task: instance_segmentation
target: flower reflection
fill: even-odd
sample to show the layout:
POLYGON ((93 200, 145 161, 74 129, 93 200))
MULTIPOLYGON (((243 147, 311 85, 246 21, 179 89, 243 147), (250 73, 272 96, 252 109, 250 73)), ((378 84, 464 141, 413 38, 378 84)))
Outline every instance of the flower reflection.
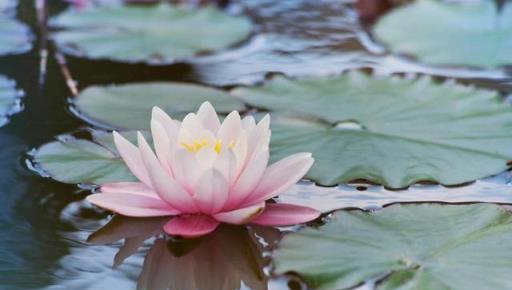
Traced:
POLYGON ((268 245, 273 245, 281 236, 277 229, 258 226, 247 228, 242 226, 224 225, 219 227, 211 234, 195 239, 169 239, 162 233, 162 226, 169 220, 165 218, 133 218, 117 215, 108 224, 89 237, 89 242, 95 244, 108 244, 124 239, 124 244, 114 258, 114 266, 118 266, 127 258, 132 255, 150 238, 156 237, 144 260, 143 268, 137 281, 137 289, 156 290, 174 289, 185 290, 228 290, 239 289, 244 285, 253 290, 267 290, 267 278, 262 269, 266 262, 262 253, 268 245))

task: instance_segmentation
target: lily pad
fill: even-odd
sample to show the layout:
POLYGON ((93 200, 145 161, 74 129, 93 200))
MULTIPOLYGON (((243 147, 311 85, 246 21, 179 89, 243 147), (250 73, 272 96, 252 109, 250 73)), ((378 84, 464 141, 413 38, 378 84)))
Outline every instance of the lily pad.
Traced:
MULTIPOLYGON (((113 139, 111 133, 99 131, 91 131, 92 141, 76 138, 70 135, 61 137, 58 141, 51 142, 42 146, 33 153, 33 160, 36 168, 44 174, 64 183, 75 183, 98 184, 123 181, 135 181, 135 178, 128 169, 118 154, 113 143, 113 139)), ((135 141, 136 137, 135 131, 122 134, 131 141, 135 141)))
POLYGON ((207 52, 215 51, 227 48, 247 38, 251 31, 251 23, 247 18, 240 16, 233 16, 225 13, 213 7, 208 7, 194 10, 182 8, 166 4, 159 5, 113 6, 98 6, 83 10, 70 9, 52 19, 50 24, 59 31, 55 32, 53 37, 60 48, 69 54, 94 59, 107 59, 125 62, 144 62, 154 64, 165 64, 207 52))
POLYGON ((31 42, 32 38, 29 27, 24 24, 5 15, 0 14, 0 55, 14 54, 23 53, 27 51, 32 47, 31 42))
POLYGON ((6 77, 0 75, 0 126, 4 124, 9 116, 21 110, 20 101, 22 94, 15 87, 15 82, 6 78, 6 77))
POLYGON ((219 113, 228 113, 234 110, 244 110, 245 106, 241 101, 234 98, 224 91, 202 86, 182 83, 143 83, 114 86, 94 86, 86 88, 74 100, 75 110, 79 116, 96 125, 111 128, 136 129, 142 130, 149 129, 152 106, 157 106, 166 111, 175 119, 181 119, 186 114, 196 110, 203 101, 210 101, 219 113))
POLYGON ((512 5, 505 5, 499 15, 496 8, 494 1, 473 1, 469 3, 449 3, 448 1, 418 0, 409 5, 397 9, 385 16, 375 25, 374 32, 376 38, 387 44, 390 50, 395 53, 413 55, 423 62, 439 65, 462 65, 486 67, 494 67, 512 64, 512 5))
POLYGON ((404 79, 396 77, 377 78, 357 71, 336 78, 292 80, 277 76, 260 87, 235 89, 233 93, 251 105, 273 111, 273 136, 271 146, 272 159, 276 160, 293 153, 306 151, 312 152, 316 160, 307 177, 323 185, 332 185, 362 179, 394 188, 402 188, 420 181, 433 181, 448 185, 460 184, 507 170, 507 161, 512 159, 512 108, 501 101, 497 93, 451 83, 440 84, 427 77, 404 79), (285 116, 276 112, 294 114, 285 116))
POLYGON ((449 290, 511 289, 510 269, 512 268, 512 214, 498 206, 490 205, 445 206, 439 205, 397 205, 372 213, 353 211, 338 212, 330 223, 319 229, 306 229, 300 232, 285 236, 274 256, 277 274, 293 271, 299 273, 312 288, 320 290, 347 289, 354 287, 368 280, 383 279, 376 287, 377 290, 391 289, 410 290, 428 289, 449 290))

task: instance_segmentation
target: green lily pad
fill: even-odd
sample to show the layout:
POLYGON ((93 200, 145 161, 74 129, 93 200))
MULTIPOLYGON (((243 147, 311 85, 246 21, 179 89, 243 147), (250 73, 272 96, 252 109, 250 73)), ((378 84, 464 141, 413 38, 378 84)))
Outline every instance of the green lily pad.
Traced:
POLYGON ((197 110, 201 103, 205 101, 210 101, 219 113, 228 113, 235 109, 241 111, 246 108, 241 101, 234 98, 224 91, 202 86, 189 84, 167 82, 169 83, 143 83, 114 86, 94 86, 86 88, 74 100, 75 110, 79 116, 92 123, 103 127, 142 130, 149 129, 152 107, 157 106, 169 113, 174 119, 182 119, 185 114, 197 110))
POLYGON ((412 80, 395 77, 377 78, 358 72, 353 72, 339 77, 326 79, 290 80, 283 77, 276 77, 260 87, 236 89, 232 92, 251 105, 273 111, 271 154, 274 160, 298 152, 312 152, 316 160, 307 177, 323 185, 333 185, 361 179, 385 185, 392 188, 402 188, 419 181, 433 181, 448 185, 460 184, 507 170, 507 161, 512 159, 512 108, 501 101, 497 93, 451 83, 441 84, 425 77, 412 80), (277 113, 294 113, 292 117, 277 113))
POLYGON ((319 229, 306 229, 297 233, 285 236, 274 256, 276 274, 292 271, 299 273, 312 288, 318 290, 349 289, 367 281, 384 278, 376 287, 377 290, 391 289, 408 290, 433 289, 440 290, 450 290, 511 289, 510 269, 512 268, 512 214, 497 206, 480 204, 463 206, 421 205, 397 205, 372 213, 353 211, 337 212, 332 221, 319 229))
POLYGON ((21 110, 20 101, 22 94, 16 89, 14 81, 10 80, 5 77, 0 75, 0 126, 4 124, 9 116, 21 110))
MULTIPOLYGON (((91 131, 92 141, 84 139, 79 139, 69 135, 60 138, 56 141, 48 143, 42 146, 33 153, 33 159, 35 166, 44 174, 64 183, 73 183, 99 184, 111 182, 135 181, 135 178, 128 169, 118 154, 113 143, 113 139, 111 133, 100 131, 91 131)), ((135 132, 126 132, 122 134, 134 143, 136 137, 135 132)))
POLYGON ((512 64, 512 5, 505 5, 499 16, 494 1, 474 1, 470 4, 452 3, 446 3, 449 1, 418 0, 409 5, 396 9, 381 19, 374 28, 374 33, 377 38, 387 45, 392 52, 396 53, 413 55, 423 62, 439 65, 462 65, 486 67, 494 67, 512 64))
POLYGON ((213 7, 208 7, 195 10, 182 8, 166 4, 147 6, 99 6, 84 10, 69 9, 51 20, 51 25, 60 31, 55 32, 53 37, 60 48, 69 54, 94 59, 107 59, 125 62, 145 62, 153 64, 165 64, 207 52, 215 51, 227 48, 247 38, 251 31, 251 23, 247 18, 240 16, 233 16, 225 13, 213 7))
POLYGON ((23 53, 27 51, 32 47, 31 43, 32 37, 29 28, 24 24, 5 15, 0 14, 0 55, 14 54, 23 53))

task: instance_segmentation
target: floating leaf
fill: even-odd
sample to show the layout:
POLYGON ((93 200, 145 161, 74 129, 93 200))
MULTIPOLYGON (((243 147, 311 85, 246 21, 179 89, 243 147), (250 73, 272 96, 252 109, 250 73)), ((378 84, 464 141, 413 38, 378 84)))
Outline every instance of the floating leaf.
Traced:
POLYGON ((74 101, 76 110, 81 117, 94 124, 107 127, 130 129, 149 129, 152 107, 157 106, 168 112, 173 118, 181 120, 185 114, 196 110, 203 101, 210 101, 219 113, 227 113, 233 110, 244 110, 244 104, 239 100, 235 99, 224 91, 202 86, 189 84, 167 82, 169 83, 145 83, 114 86, 93 86, 82 91, 74 101))
POLYGON ((32 39, 29 28, 24 24, 18 21, 4 15, 0 15, 0 55, 12 54, 21 53, 28 51, 31 47, 31 41, 32 39))
POLYGON ((300 232, 286 236, 275 254, 276 273, 281 274, 290 271, 298 272, 312 288, 320 290, 347 289, 354 287, 368 280, 386 278, 376 286, 378 290, 390 289, 413 290, 426 289, 449 290, 512 289, 510 270, 512 266, 512 215, 498 206, 490 205, 446 206, 438 205, 397 205, 372 213, 356 211, 338 212, 330 223, 319 229, 306 229, 300 232))
POLYGON ((459 184, 495 174, 507 169, 506 162, 512 158, 512 108, 500 101, 498 93, 450 83, 439 84, 426 77, 412 80, 396 78, 375 78, 356 71, 339 77, 326 79, 290 80, 283 77, 276 77, 261 87, 235 89, 234 94, 240 96, 251 105, 279 112, 293 112, 295 117, 273 115, 273 132, 271 148, 272 159, 276 160, 293 153, 306 151, 312 152, 316 162, 307 176, 322 185, 333 185, 359 179, 363 179, 395 188, 402 188, 419 181, 434 181, 449 185, 459 184))
POLYGON ((6 77, 0 75, 0 126, 4 124, 7 120, 7 117, 17 112, 21 109, 20 103, 20 99, 22 95, 15 87, 15 82, 6 78, 6 77))
POLYGON ((374 28, 376 38, 387 44, 392 52, 413 55, 421 61, 432 64, 449 65, 463 65, 487 67, 496 67, 512 63, 512 5, 505 5, 499 15, 493 1, 474 1, 470 4, 448 3, 448 1, 418 0, 409 5, 397 9, 382 18, 374 28))
POLYGON ((251 25, 249 20, 244 17, 229 15, 213 7, 208 7, 195 10, 176 7, 166 4, 148 6, 98 6, 83 10, 70 9, 52 19, 51 25, 60 30, 54 34, 54 38, 59 47, 66 52, 77 56, 95 59, 108 59, 127 62, 145 62, 155 64, 163 64, 172 62, 202 53, 224 49, 244 40, 251 33, 251 25))
MULTIPOLYGON (((118 154, 113 143, 112 134, 100 131, 91 131, 92 141, 74 138, 73 136, 65 136, 56 141, 41 146, 34 154, 33 159, 36 164, 44 173, 59 181, 67 183, 87 183, 100 184, 109 182, 128 181, 134 181, 135 178, 128 169, 118 154)), ((134 131, 122 134, 133 142, 136 139, 134 131)))

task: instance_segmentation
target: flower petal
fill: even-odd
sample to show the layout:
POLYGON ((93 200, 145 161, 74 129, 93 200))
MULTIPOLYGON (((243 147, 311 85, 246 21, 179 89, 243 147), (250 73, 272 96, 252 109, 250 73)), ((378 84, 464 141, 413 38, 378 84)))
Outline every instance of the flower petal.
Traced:
POLYGON ((260 214, 264 210, 265 206, 265 202, 262 202, 255 205, 230 211, 220 213, 213 215, 216 220, 222 222, 239 225, 244 224, 249 222, 260 214))
POLYGON ((195 113, 188 113, 184 118, 181 124, 179 135, 180 142, 189 143, 193 142, 193 141, 201 138, 200 134, 204 131, 203 126, 200 120, 195 113))
POLYGON ((183 215, 172 218, 164 227, 164 230, 167 234, 175 236, 181 236, 187 238, 191 238, 200 236, 205 235, 212 232, 216 229, 219 224, 219 222, 209 216, 203 215, 183 215))
POLYGON ((270 128, 269 130, 270 122, 270 115, 266 114, 258 123, 254 129, 250 133, 248 137, 248 142, 249 146, 248 151, 248 158, 251 157, 254 152, 259 148, 268 148, 270 140, 270 128))
POLYGON ((141 154, 142 152, 142 157, 150 176, 153 187, 160 197, 174 207, 185 213, 191 213, 197 211, 197 208, 193 199, 165 170, 159 162, 141 133, 139 131, 138 136, 138 141, 141 154))
POLYGON ((254 155, 248 163, 247 166, 241 174, 231 189, 229 199, 226 205, 226 209, 232 209, 240 206, 240 205, 247 197, 253 191, 260 181, 264 173, 268 163, 269 157, 269 150, 265 150, 256 155, 254 155))
POLYGON ((170 140, 175 140, 178 136, 178 132, 181 122, 174 120, 164 111, 158 107, 154 106, 152 110, 152 120, 154 120, 160 123, 165 129, 170 140))
POLYGON ((168 216, 182 213, 162 200, 141 195, 124 193, 101 193, 90 195, 86 198, 88 201, 98 206, 125 216, 138 217, 168 216))
POLYGON ((219 129, 221 125, 220 121, 214 108, 211 104, 210 102, 205 102, 203 103, 202 103, 197 113, 197 115, 201 121, 203 125, 204 128, 209 130, 216 134, 219 129))
POLYGON ((239 114, 237 111, 233 111, 225 118, 218 132, 217 137, 222 140, 223 144, 227 145, 234 141, 238 140, 240 134, 242 129, 241 123, 241 119, 239 114))
POLYGON ((321 213, 314 209, 307 207, 289 204, 271 203, 267 203, 264 211, 257 217, 250 222, 256 224, 270 226, 285 226, 299 224, 311 221, 319 217, 321 213))
POLYGON ((142 160, 141 154, 138 148, 131 143, 118 133, 114 130, 113 135, 114 142, 119 153, 125 163, 132 173, 142 182, 147 185, 151 187, 152 185, 150 181, 149 175, 142 160))
POLYGON ((246 205, 251 205, 272 198, 281 193, 300 180, 307 172, 311 167, 314 161, 310 153, 298 153, 284 158, 268 167, 255 190, 248 197, 245 202, 246 205))
POLYGON ((155 198, 159 198, 158 194, 151 188, 142 183, 138 182, 119 182, 117 183, 110 183, 101 185, 100 189, 101 193, 119 193, 136 194, 155 198))
POLYGON ((199 164, 194 153, 189 152, 185 149, 178 149, 175 153, 174 159, 174 163, 172 163, 173 171, 175 175, 176 181, 184 187, 189 193, 193 193, 196 184, 199 177, 201 173, 199 164))
POLYGON ((217 159, 213 165, 213 167, 221 172, 227 181, 230 186, 234 183, 236 166, 237 162, 236 158, 232 150, 224 147, 218 155, 217 159))
POLYGON ((216 169, 212 168, 205 171, 199 179, 197 184, 196 191, 194 197, 198 206, 201 211, 208 214, 217 213, 223 208, 226 201, 228 197, 229 189, 228 184, 226 179, 221 172, 216 169))
POLYGON ((249 131, 253 130, 256 126, 255 118, 252 116, 251 115, 244 117, 242 120, 242 127, 244 130, 249 131))
POLYGON ((170 142, 169 138, 165 129, 161 123, 155 120, 151 120, 151 129, 156 155, 163 167, 167 170, 169 174, 172 174, 172 171, 168 162, 168 158, 167 157, 169 153, 170 147, 170 142))

